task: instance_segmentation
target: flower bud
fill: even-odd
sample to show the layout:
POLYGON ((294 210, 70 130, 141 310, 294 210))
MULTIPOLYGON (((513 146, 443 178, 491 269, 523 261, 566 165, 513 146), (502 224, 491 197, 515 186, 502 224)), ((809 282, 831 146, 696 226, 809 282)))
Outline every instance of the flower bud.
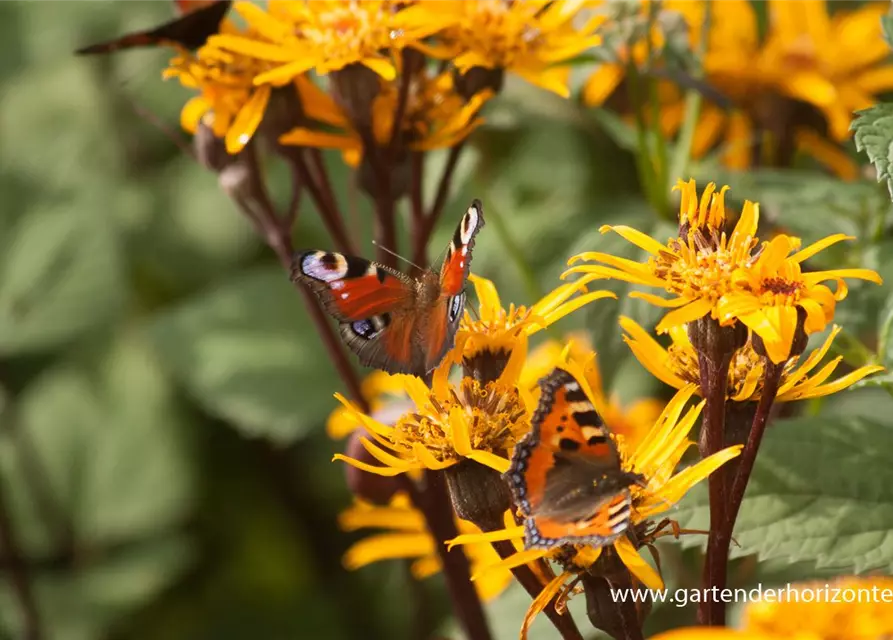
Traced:
POLYGON ((651 600, 635 602, 630 597, 623 601, 614 598, 612 590, 634 588, 630 574, 611 548, 605 548, 599 558, 587 574, 583 574, 582 581, 586 602, 587 615, 592 625, 618 640, 625 640, 630 637, 641 637, 642 624, 652 608, 651 600))
POLYGON ((458 516, 475 524, 485 532, 501 529, 504 525, 503 514, 511 507, 511 499, 508 487, 498 472, 469 459, 465 460, 446 469, 445 473, 454 509, 458 516))
POLYGON ((203 122, 200 122, 193 138, 193 146, 198 160, 205 168, 215 173, 220 173, 229 165, 236 161, 237 156, 232 155, 227 152, 224 140, 215 136, 211 128, 203 122))

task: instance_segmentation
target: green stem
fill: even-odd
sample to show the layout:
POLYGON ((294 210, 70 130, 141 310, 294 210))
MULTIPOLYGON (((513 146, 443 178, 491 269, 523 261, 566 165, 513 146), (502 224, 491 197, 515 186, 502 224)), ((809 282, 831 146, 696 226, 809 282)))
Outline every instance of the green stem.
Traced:
MULTIPOLYGON (((684 119, 678 135, 671 165, 671 170, 667 177, 669 181, 684 179, 683 175, 691 158, 691 149, 699 118, 702 101, 702 94, 697 88, 693 87, 686 91, 684 119)), ((711 2, 706 2, 705 7, 704 19, 701 26, 700 41, 696 50, 698 65, 692 70, 691 74, 694 79, 699 80, 704 77, 703 60, 709 38, 709 34, 713 7, 711 2)), ((668 183, 666 187, 671 188, 672 184, 668 183)))

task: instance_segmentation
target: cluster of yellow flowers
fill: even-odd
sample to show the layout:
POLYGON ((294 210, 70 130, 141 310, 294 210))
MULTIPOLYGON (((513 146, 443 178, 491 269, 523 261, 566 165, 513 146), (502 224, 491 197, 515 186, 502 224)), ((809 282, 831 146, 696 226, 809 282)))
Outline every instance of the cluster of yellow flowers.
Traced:
MULTIPOLYGON (((662 589, 663 579, 639 553, 657 538, 680 533, 674 522, 659 519, 695 485, 741 451, 740 445, 730 446, 689 466, 678 467, 693 442, 687 437, 698 420, 705 401, 685 410, 690 398, 701 391, 697 353, 684 327, 704 315, 728 323, 741 321, 753 336, 738 350, 729 373, 728 399, 741 402, 760 399, 765 367, 753 344, 759 338, 772 362, 785 363, 777 398, 786 401, 831 394, 882 368, 868 365, 828 383, 841 358, 836 358, 809 376, 827 354, 838 328, 802 362, 789 352, 798 327, 809 334, 821 330, 833 319, 835 303, 847 294, 842 278, 853 277, 879 282, 876 272, 860 269, 804 273, 799 264, 823 248, 846 238, 834 236, 791 254, 799 240, 783 235, 761 244, 755 237, 759 205, 747 202, 732 235, 725 236, 725 188, 717 191, 711 183, 698 198, 694 181, 681 183, 680 236, 664 245, 627 226, 611 228, 652 254, 645 265, 605 254, 589 253, 571 259, 598 263, 572 267, 568 273, 584 273, 579 282, 563 284, 532 307, 503 307, 494 283, 471 275, 480 304, 474 315, 466 310, 454 348, 434 374, 430 387, 414 376, 373 374, 366 392, 374 407, 381 408, 384 397, 408 397, 410 407, 390 424, 377 420, 338 395, 343 406, 331 416, 330 431, 341 435, 361 425, 368 435, 360 440, 377 465, 339 454, 334 457, 365 471, 386 476, 449 468, 469 460, 504 474, 512 448, 529 429, 537 398, 536 378, 558 365, 574 375, 618 439, 622 469, 644 476, 642 486, 631 486, 632 508, 630 532, 605 548, 566 544, 547 549, 523 549, 524 528, 505 514, 506 529, 481 532, 461 520, 460 536, 450 543, 465 545, 484 592, 492 596, 495 585, 507 585, 507 571, 547 559, 559 562, 564 571, 544 577, 542 596, 535 599, 521 630, 524 636, 533 618, 581 576, 591 572, 608 548, 639 584, 662 589), (613 297, 608 291, 586 291, 587 285, 605 277, 665 288, 677 297, 667 301, 647 293, 631 294, 675 309, 658 325, 670 333, 674 342, 667 350, 630 318, 619 319, 632 352, 654 376, 679 390, 669 404, 647 399, 625 409, 604 394, 594 353, 584 337, 577 336, 565 348, 551 339, 529 353, 528 337, 595 300, 613 297), (510 541, 518 551, 506 558, 481 554, 487 543, 510 541), (460 363, 465 373, 459 381, 449 379, 450 369, 460 363), (836 280, 836 293, 819 283, 836 280), (806 311, 798 321, 797 307, 806 311)), ((368 540, 347 554, 351 567, 403 553, 384 538, 380 548, 368 540)), ((406 556, 430 551, 427 542, 406 548, 406 556)), ((367 513, 394 507, 366 507, 367 513)), ((381 528, 395 528, 378 518, 381 528)))
POLYGON ((364 137, 371 134, 378 145, 386 146, 392 138, 399 100, 404 99, 398 132, 409 148, 421 150, 454 146, 478 126, 480 107, 500 88, 506 71, 567 97, 570 59, 600 42, 594 31, 602 19, 596 17, 577 27, 574 23, 582 3, 532 1, 515 3, 492 0, 421 1, 371 0, 352 2, 341 0, 287 1, 271 0, 264 9, 250 2, 236 2, 235 9, 246 25, 243 29, 227 18, 216 35, 194 53, 181 51, 165 74, 202 93, 186 105, 181 119, 184 127, 193 133, 203 117, 218 137, 225 137, 227 151, 237 154, 252 137, 265 118, 273 120, 281 144, 342 149, 348 162, 356 165, 364 137), (275 122, 280 115, 270 101, 277 92, 297 101, 300 124, 275 122), (442 62, 443 71, 433 74, 418 59, 423 55, 442 62), (329 80, 330 93, 323 92, 309 74, 329 80))
MULTIPOLYGON (((707 99, 702 106, 692 142, 692 156, 699 159, 716 149, 725 165, 739 170, 751 166, 756 154, 765 159, 798 150, 845 179, 856 178, 858 166, 840 146, 851 135, 849 129, 853 112, 874 105, 877 96, 893 89, 893 65, 889 61, 890 50, 881 37, 880 20, 890 3, 866 2, 855 8, 841 7, 831 13, 825 0, 769 0, 764 4, 768 28, 761 30, 756 5, 748 0, 699 1, 695 0, 667 0, 658 4, 663 13, 684 19, 690 49, 703 51, 700 62, 704 82, 732 103, 724 106, 707 99)), ((583 102, 591 106, 601 105, 621 85, 630 61, 641 67, 649 62, 646 44, 640 41, 621 53, 619 61, 602 65, 587 79, 582 91, 583 102)), ((661 85, 660 129, 667 137, 679 133, 687 109, 678 87, 665 81, 661 85)), ((663 43, 660 34, 651 37, 655 45, 663 43)))

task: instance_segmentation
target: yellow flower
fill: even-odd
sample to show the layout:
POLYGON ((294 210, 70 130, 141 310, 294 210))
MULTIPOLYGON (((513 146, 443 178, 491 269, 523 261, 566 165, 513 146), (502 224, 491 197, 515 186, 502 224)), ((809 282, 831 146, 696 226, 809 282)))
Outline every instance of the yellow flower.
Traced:
MULTIPOLYGON (((383 411, 387 410, 396 403, 398 407, 409 401, 402 392, 404 388, 398 378, 384 371, 375 371, 365 377, 361 384, 361 393, 372 414, 379 414, 383 411)), ((353 413, 341 404, 330 415, 326 424, 327 435, 334 439, 340 439, 347 436, 362 425, 357 420, 353 419, 353 413)))
MULTIPOLYGON (((812 156, 843 177, 855 178, 854 162, 838 146, 847 137, 853 111, 871 106, 876 96, 893 88, 893 65, 888 64, 889 48, 882 38, 879 24, 887 3, 871 2, 854 10, 839 10, 831 17, 823 0, 772 0, 768 3, 769 27, 764 39, 760 41, 758 22, 752 3, 745 0, 726 0, 711 3, 710 32, 703 64, 707 81, 733 100, 738 108, 727 112, 707 102, 703 106, 693 147, 695 157, 703 156, 724 134, 726 163, 736 169, 749 167, 756 128, 767 129, 767 118, 779 112, 771 107, 773 96, 813 105, 828 123, 829 141, 815 130, 794 123, 794 142, 800 150, 812 156)), ((669 0, 664 8, 681 12, 687 19, 694 46, 700 38, 707 3, 669 0)), ((669 131, 678 130, 682 105, 678 101, 663 111, 669 131)))
POLYGON ((584 273, 588 277, 614 278, 642 285, 660 287, 676 297, 668 299, 638 291, 629 294, 660 306, 673 308, 656 327, 660 333, 709 315, 723 325, 731 325, 739 320, 761 338, 772 361, 778 364, 788 358, 796 329, 798 308, 806 313, 804 329, 807 335, 823 330, 833 318, 836 302, 846 297, 847 291, 843 278, 856 278, 882 283, 878 274, 868 269, 840 269, 803 273, 800 264, 835 243, 852 238, 843 234, 831 235, 799 251, 799 239, 782 234, 763 244, 758 255, 751 255, 757 243, 758 205, 747 200, 730 238, 722 231, 725 221, 724 188, 715 194, 715 184, 709 183, 698 201, 694 180, 676 185, 682 192, 680 211, 680 237, 670 239, 665 245, 634 229, 624 226, 603 226, 602 233, 612 230, 652 255, 646 264, 597 252, 587 252, 571 258, 569 265, 581 259, 609 264, 572 267, 563 274, 584 273), (837 290, 833 292, 821 282, 836 280, 837 290))
MULTIPOLYGON (((630 318, 620 317, 620 323, 625 332, 624 339, 640 363, 654 376, 669 385, 680 389, 689 384, 695 384, 700 391, 700 374, 697 354, 689 339, 684 327, 675 327, 668 332, 673 342, 666 350, 640 326, 630 318)), ((840 328, 835 325, 824 343, 801 362, 801 356, 794 356, 785 364, 776 400, 784 402, 825 396, 843 390, 869 375, 884 370, 880 365, 865 365, 831 382, 827 382, 843 359, 839 356, 819 369, 813 376, 809 375, 819 364, 828 352, 840 328)), ((739 402, 759 400, 762 390, 764 367, 762 358, 754 351, 752 344, 749 340, 732 358, 728 381, 728 399, 739 402)))
POLYGON ((712 627, 695 627, 679 629, 654 636, 651 640, 788 640, 796 638, 815 640, 886 640, 893 635, 893 578, 873 576, 869 577, 845 577, 826 583, 804 583, 775 590, 771 599, 766 595, 746 607, 740 630, 712 627))
MULTIPOLYGON (((633 446, 618 437, 617 441, 622 470, 644 476, 644 486, 633 485, 630 489, 632 500, 630 533, 625 534, 607 547, 596 548, 583 545, 561 546, 549 549, 532 548, 516 553, 488 568, 508 569, 542 558, 550 558, 564 563, 565 570, 544 587, 542 594, 533 602, 522 627, 522 639, 534 616, 576 575, 592 565, 608 547, 617 555, 636 579, 650 588, 659 589, 664 586, 661 577, 643 558, 630 536, 639 533, 653 532, 652 519, 666 512, 685 495, 688 490, 729 460, 740 454, 741 446, 729 447, 674 474, 682 456, 693 443, 687 438, 703 407, 703 402, 683 414, 684 407, 695 391, 692 384, 678 392, 665 408, 646 436, 633 446)), ((450 544, 462 544, 501 540, 524 540, 524 529, 522 525, 484 534, 459 536, 450 544)), ((570 360, 561 365, 575 376, 590 399, 594 400, 579 364, 570 360)))
POLYGON ((367 67, 386 80, 396 78, 396 69, 388 51, 427 36, 437 29, 436 25, 419 25, 413 29, 397 26, 396 18, 403 3, 397 0, 270 0, 267 12, 250 2, 239 2, 234 6, 250 26, 263 40, 249 36, 223 35, 212 37, 208 42, 226 50, 269 62, 272 68, 254 77, 254 83, 281 86, 312 69, 321 76, 356 63, 367 67))
MULTIPOLYGON (((435 546, 436 542, 428 530, 423 516, 411 503, 405 494, 395 494, 388 506, 378 506, 358 500, 339 515, 339 525, 342 530, 379 529, 384 531, 367 537, 353 544, 346 552, 343 559, 344 566, 351 571, 378 561, 401 558, 412 559, 411 572, 415 578, 421 580, 442 571, 441 562, 435 546)), ((479 597, 485 600, 493 599, 507 587, 513 578, 509 570, 491 572, 475 583, 479 597)), ((485 542, 464 547, 473 573, 477 568, 498 562, 499 557, 490 544, 485 542)), ((480 533, 479 529, 471 523, 457 518, 457 529, 464 534, 480 533)))
MULTIPOLYGON (((488 90, 480 92, 467 101, 456 92, 452 74, 448 71, 430 79, 424 71, 414 77, 410 85, 405 112, 401 121, 402 139, 409 149, 421 151, 453 147, 470 135, 484 120, 477 115, 485 102, 494 95, 488 90)), ((339 149, 349 166, 357 166, 362 158, 363 143, 359 133, 352 128, 349 120, 331 97, 307 79, 306 84, 300 86, 302 102, 307 117, 337 128, 342 132, 322 131, 315 127, 298 127, 282 135, 279 139, 282 144, 339 149)), ((376 143, 385 148, 390 143, 398 99, 398 82, 380 80, 380 90, 372 104, 372 129, 376 143)))
POLYGON ((574 333, 566 337, 566 348, 557 340, 548 340, 537 347, 530 352, 520 377, 519 386, 539 391, 537 381, 567 359, 581 364, 582 375, 588 384, 591 391, 596 409, 603 421, 614 434, 622 437, 629 447, 635 446, 649 431, 660 415, 666 403, 655 398, 643 398, 635 401, 626 406, 622 405, 616 394, 606 397, 597 358, 587 335, 583 333, 574 333))
POLYGON ((403 28, 414 30, 424 25, 437 25, 440 31, 437 44, 427 45, 417 42, 413 46, 436 58, 450 59, 461 75, 476 67, 513 72, 529 82, 565 97, 569 96, 569 60, 600 43, 601 39, 594 32, 604 18, 595 16, 578 29, 572 24, 585 4, 578 0, 527 0, 521 3, 502 0, 431 0, 416 3, 400 13, 397 19, 403 28))
POLYGON ((676 297, 668 299, 638 291, 629 294, 660 306, 674 308, 658 324, 657 330, 661 332, 715 313, 716 304, 732 286, 732 274, 738 267, 747 265, 756 242, 755 236, 759 212, 758 205, 747 201, 730 238, 722 230, 725 219, 724 196, 727 186, 716 193, 714 183, 708 184, 699 202, 694 179, 686 183, 680 181, 675 189, 681 190, 680 221, 690 231, 683 237, 673 238, 664 244, 628 226, 603 226, 600 232, 614 231, 627 240, 647 251, 651 256, 646 264, 598 252, 585 252, 569 259, 569 266, 580 260, 600 262, 604 265, 582 265, 567 270, 562 277, 575 273, 584 273, 588 277, 614 278, 637 284, 662 288, 676 297))
POLYGON ((779 235, 765 245, 761 253, 754 263, 737 268, 732 275, 732 286, 715 305, 715 315, 723 325, 737 319, 762 338, 768 355, 773 362, 780 363, 788 358, 798 325, 798 308, 803 309, 806 315, 803 327, 807 335, 821 331, 833 320, 836 302, 845 298, 848 290, 842 278, 857 278, 881 284, 882 280, 876 272, 868 269, 841 269, 803 273, 801 263, 834 243, 853 238, 842 234, 834 234, 799 251, 800 240, 784 235, 779 235), (833 280, 838 284, 835 292, 821 282, 833 280))
POLYGON ((474 287, 479 304, 475 319, 471 312, 466 309, 456 336, 456 346, 451 356, 454 362, 469 361, 483 354, 519 354, 514 358, 520 367, 527 355, 527 338, 595 300, 606 298, 616 298, 616 294, 605 290, 586 292, 586 284, 599 277, 584 277, 575 282, 561 285, 530 307, 509 305, 508 309, 503 308, 497 289, 491 281, 471 274, 469 278, 474 287))
MULTIPOLYGON (((270 98, 271 90, 269 86, 257 87, 253 85, 253 78, 268 69, 269 64, 237 53, 231 53, 210 45, 205 45, 193 53, 184 49, 170 61, 169 66, 163 73, 164 79, 177 78, 184 87, 198 90, 201 94, 188 101, 181 111, 181 127, 194 135, 201 121, 210 127, 216 137, 225 139, 226 149, 231 154, 238 153, 250 140, 260 123, 270 98)), ((236 32, 235 28, 225 22, 220 29, 236 32)))
POLYGON ((335 395, 347 409, 343 419, 364 425, 375 442, 361 437, 361 443, 383 466, 373 466, 338 454, 334 457, 366 471, 388 476, 420 469, 440 470, 468 458, 503 473, 510 465, 506 457, 520 436, 528 430, 534 398, 529 387, 520 384, 527 356, 527 336, 596 299, 615 296, 612 292, 598 291, 571 298, 585 288, 586 280, 561 286, 528 309, 511 307, 507 313, 501 306, 498 293, 492 282, 471 275, 480 303, 480 320, 474 322, 467 310, 457 333, 456 344, 433 374, 430 387, 417 377, 405 375, 392 376, 415 405, 391 426, 361 412, 341 395, 335 395), (476 360, 492 359, 498 362, 491 375, 466 375, 457 383, 449 383, 448 376, 453 364, 462 362, 464 366, 474 368, 476 360))

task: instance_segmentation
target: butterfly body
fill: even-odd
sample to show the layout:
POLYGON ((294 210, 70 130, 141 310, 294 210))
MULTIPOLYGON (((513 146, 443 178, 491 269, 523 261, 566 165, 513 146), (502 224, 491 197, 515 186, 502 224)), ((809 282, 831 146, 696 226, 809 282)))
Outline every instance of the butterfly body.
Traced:
POLYGON ((607 545, 621 535, 629 525, 631 502, 629 487, 642 481, 640 475, 622 470, 616 446, 578 381, 567 371, 558 368, 540 381, 541 397, 532 421, 532 431, 515 447, 510 468, 505 475, 517 504, 525 518, 525 543, 528 548, 549 548, 562 544, 607 545))
POLYGON ((423 377, 437 366, 452 346, 465 304, 464 288, 468 276, 474 237, 484 223, 481 203, 475 200, 463 217, 454 235, 439 273, 426 269, 416 279, 383 265, 362 258, 323 251, 306 251, 297 255, 293 263, 292 280, 305 284, 318 296, 327 312, 338 320, 342 339, 359 357, 362 364, 394 373, 409 373, 423 377))
POLYGON ((190 49, 196 49, 203 45, 209 37, 217 32, 232 3, 232 0, 177 0, 176 4, 183 15, 176 19, 149 30, 133 32, 111 40, 84 47, 75 52, 80 55, 109 53, 120 50, 141 47, 175 44, 190 49))

